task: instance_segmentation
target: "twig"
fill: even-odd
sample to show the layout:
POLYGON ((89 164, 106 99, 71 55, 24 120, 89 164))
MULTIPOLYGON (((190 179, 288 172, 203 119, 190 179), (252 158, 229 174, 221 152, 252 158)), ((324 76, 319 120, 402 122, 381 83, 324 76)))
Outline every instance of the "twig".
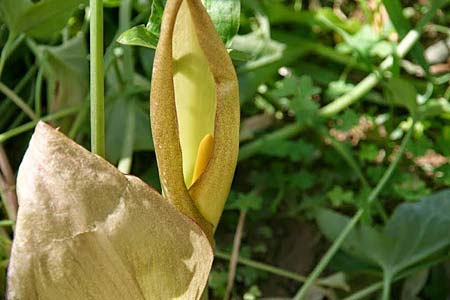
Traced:
POLYGON ((241 210, 239 218, 238 223, 234 237, 232 254, 230 259, 229 266, 228 280, 225 294, 222 300, 227 300, 230 298, 234 283, 238 261, 239 256, 239 252, 241 243, 243 230, 245 222, 246 216, 246 210, 241 210))
POLYGON ((7 156, 5 151, 3 145, 0 144, 0 185, 1 191, 4 197, 4 203, 8 217, 9 219, 14 221, 16 220, 18 207, 17 196, 15 190, 15 182, 14 175, 7 156))

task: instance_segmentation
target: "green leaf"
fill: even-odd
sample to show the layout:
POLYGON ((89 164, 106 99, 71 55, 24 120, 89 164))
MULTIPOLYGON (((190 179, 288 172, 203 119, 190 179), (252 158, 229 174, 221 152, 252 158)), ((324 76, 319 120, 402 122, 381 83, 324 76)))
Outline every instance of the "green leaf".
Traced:
POLYGON ((146 28, 144 25, 138 25, 124 32, 118 37, 117 42, 125 45, 140 46, 155 49, 157 45, 159 36, 157 36, 146 28))
POLYGON ((150 48, 156 48, 159 38, 160 34, 160 30, 162 18, 166 1, 164 0, 152 0, 151 13, 148 22, 146 26, 142 25, 142 24, 131 28, 121 34, 117 40, 117 42, 125 45, 140 46, 150 48))
POLYGON ((296 141, 284 140, 279 141, 270 141, 265 143, 260 150, 260 153, 280 158, 288 158, 292 161, 306 161, 310 160, 315 150, 314 146, 302 140, 296 141))
POLYGON ((289 176, 289 182, 292 187, 297 188, 302 190, 306 190, 312 187, 313 187, 317 180, 315 175, 305 169, 302 169, 302 170, 289 176))
POLYGON ((133 149, 136 151, 146 151, 153 150, 152 136, 151 135, 149 125, 149 116, 148 111, 144 111, 141 107, 138 106, 135 99, 130 99, 123 97, 119 97, 119 99, 109 102, 106 107, 105 116, 106 139, 107 159, 112 163, 117 163, 121 157, 123 140, 126 133, 126 117, 129 110, 133 109, 135 116, 135 123, 134 144, 133 149))
POLYGON ((260 210, 262 206, 262 203, 263 199, 261 196, 254 192, 249 192, 251 193, 244 194, 240 194, 233 196, 235 197, 230 197, 229 201, 226 204, 226 209, 252 210, 260 210))
MULTIPOLYGON (((416 265, 426 258, 439 253, 450 246, 450 236, 448 232, 450 225, 450 188, 423 198, 418 203, 405 203, 398 206, 384 228, 380 231, 362 224, 351 232, 342 247, 345 252, 376 264, 384 271, 394 275, 401 271, 416 265)), ((349 221, 349 218, 333 211, 325 210, 319 210, 316 216, 318 224, 323 234, 330 240, 334 240, 339 234, 349 221)))
POLYGON ((396 104, 400 105, 408 109, 410 113, 414 115, 417 109, 417 92, 413 84, 410 82, 401 78, 395 77, 390 80, 387 84, 388 97, 396 104))
POLYGON ((225 45, 229 45, 234 36, 237 34, 239 28, 240 14, 240 0, 202 0, 202 1, 216 28, 221 38, 225 45))
POLYGON ((360 117, 358 113, 357 113, 352 109, 346 109, 343 113, 337 116, 336 117, 336 129, 342 130, 345 131, 349 130, 353 127, 357 125, 359 123, 360 117))
POLYGON ((423 135, 407 145, 406 149, 410 152, 416 157, 421 156, 425 154, 427 150, 432 149, 434 149, 432 140, 430 140, 427 136, 423 135))
POLYGON ((410 201, 414 201, 421 197, 430 193, 430 189, 428 188, 426 183, 415 174, 403 173, 397 176, 395 181, 396 181, 393 185, 393 191, 405 200, 410 201))
MULTIPOLYGON (((229 45, 234 36, 236 35, 239 27, 240 13, 240 0, 202 0, 203 3, 218 33, 225 45, 229 45)), ((159 39, 162 17, 166 1, 167 0, 154 0, 152 3, 151 14, 148 22, 146 26, 140 25, 134 27, 122 33, 117 40, 119 43, 127 45, 140 46, 151 48, 156 48, 159 39)))
POLYGON ((379 151, 378 147, 374 144, 367 144, 365 143, 361 145, 361 148, 359 152, 359 156, 360 160, 364 161, 365 160, 370 162, 374 161, 377 157, 379 153, 379 151))
POLYGON ((329 199, 334 207, 338 207, 342 205, 344 203, 353 203, 354 201, 354 195, 353 191, 349 190, 345 190, 340 186, 334 186, 333 189, 328 192, 327 195, 329 199))
POLYGON ((31 37, 42 38, 47 38, 52 36, 66 26, 68 20, 80 4, 87 3, 87 0, 41 0, 37 2, 33 2, 29 0, 0 0, 0 18, 4 20, 10 30, 11 34, 16 35, 21 33, 25 33, 31 37))
MULTIPOLYGON (((38 55, 48 81, 51 81, 56 88, 53 95, 48 95, 49 101, 49 107, 52 112, 79 105, 85 101, 88 92, 89 80, 89 68, 87 58, 87 48, 85 40, 83 36, 79 36, 70 40, 59 46, 54 47, 50 46, 39 46, 40 55, 38 55)), ((70 121, 65 120, 57 124, 62 127, 63 132, 68 129, 70 121)))
POLYGON ((320 89, 314 87, 313 83, 311 78, 307 76, 302 76, 299 80, 298 91, 299 89, 299 94, 295 97, 294 97, 289 106, 295 113, 296 119, 299 124, 310 126, 314 125, 318 117, 319 104, 313 101, 313 97, 319 93, 320 89))
POLYGON ((266 16, 258 15, 254 25, 255 29, 250 33, 243 35, 236 35, 233 39, 230 48, 239 52, 248 53, 252 58, 244 64, 240 66, 240 71, 249 71, 272 63, 281 59, 285 49, 286 45, 272 39, 271 37, 270 24, 268 19, 266 16))

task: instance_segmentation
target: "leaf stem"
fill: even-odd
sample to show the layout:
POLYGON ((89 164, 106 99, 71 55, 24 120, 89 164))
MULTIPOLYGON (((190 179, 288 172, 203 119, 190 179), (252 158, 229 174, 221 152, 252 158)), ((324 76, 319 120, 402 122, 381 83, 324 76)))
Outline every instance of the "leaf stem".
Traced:
MULTIPOLYGON (((267 264, 259 262, 246 258, 242 257, 238 257, 237 261, 241 264, 247 266, 263 271, 294 280, 300 282, 305 282, 307 278, 294 272, 289 271, 267 264)), ((231 260, 231 254, 226 253, 222 251, 215 251, 215 257, 226 260, 231 260)))
MULTIPOLYGON (((408 269, 394 276, 391 282, 395 282, 417 272, 441 263, 447 261, 450 257, 450 253, 446 255, 432 260, 427 263, 408 269)), ((377 291, 383 287, 383 280, 372 284, 369 286, 341 300, 357 300, 365 298, 369 295, 377 291)))
POLYGON ((38 118, 34 112, 27 104, 23 99, 19 97, 16 93, 1 82, 0 83, 0 91, 4 94, 16 104, 29 118, 33 120, 37 120, 38 118))
POLYGON ((390 273, 386 273, 385 271, 383 279, 383 285, 382 300, 389 300, 390 298, 390 292, 391 288, 392 276, 390 273))
POLYGON ((43 72, 42 68, 40 68, 37 74, 36 80, 35 95, 35 99, 34 97, 35 103, 35 110, 36 116, 39 118, 41 116, 42 106, 42 90, 43 76, 43 72))
MULTIPOLYGON (((30 122, 29 122, 18 127, 12 129, 0 134, 0 143, 4 143, 7 140, 13 137, 25 132, 34 128, 35 126, 39 121, 39 120, 35 120, 30 122)), ((61 110, 56 113, 48 115, 40 119, 41 120, 44 121, 50 121, 66 117, 67 116, 73 114, 77 112, 81 109, 81 106, 75 106, 77 107, 66 108, 68 109, 61 110)))
MULTIPOLYGON (((294 300, 301 300, 305 299, 307 291, 320 275, 339 249, 346 238, 359 221, 364 213, 364 209, 360 208, 348 223, 337 238, 332 245, 321 259, 293 299, 294 300)), ((373 202, 384 187, 387 182, 392 175, 398 164, 406 149, 406 146, 411 137, 412 133, 414 130, 415 120, 411 127, 403 139, 401 146, 393 162, 389 166, 375 188, 371 192, 367 199, 368 204, 369 203, 373 202)))
POLYGON ((16 35, 14 34, 9 33, 7 40, 0 55, 0 77, 1 79, 2 72, 6 61, 12 51, 21 43, 25 36, 23 34, 16 38, 16 35))
POLYGON ((105 136, 104 113, 104 83, 103 60, 103 4, 102 0, 90 0, 90 10, 91 14, 90 25, 90 74, 91 116, 91 151, 96 154, 102 157, 105 157, 105 136))
MULTIPOLYGON (((15 94, 19 94, 32 78, 37 69, 37 65, 35 64, 30 68, 29 68, 27 72, 23 78, 18 83, 13 90, 15 94)), ((10 123, 8 116, 7 118, 8 113, 10 110, 10 105, 14 105, 9 101, 2 101, 4 102, 0 104, 0 116, 4 116, 3 117, 0 121, 0 128, 2 128, 7 125, 6 124, 10 123)))

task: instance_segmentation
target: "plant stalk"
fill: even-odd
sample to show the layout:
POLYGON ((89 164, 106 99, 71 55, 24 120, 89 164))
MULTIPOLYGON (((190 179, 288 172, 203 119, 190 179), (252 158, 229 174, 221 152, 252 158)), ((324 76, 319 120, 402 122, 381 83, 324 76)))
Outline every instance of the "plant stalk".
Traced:
POLYGON ((241 210, 237 227, 235 233, 233 244, 233 248, 231 257, 229 263, 229 269, 228 280, 225 294, 224 295, 223 300, 227 300, 230 299, 234 283, 238 261, 240 247, 241 245, 243 230, 245 222, 246 216, 246 210, 241 210))
POLYGON ((385 272, 383 279, 383 285, 382 300, 389 300, 390 298, 390 294, 392 278, 391 274, 386 274, 385 272))
POLYGON ((0 79, 4 68, 5 63, 11 52, 14 51, 17 47, 23 40, 25 36, 23 34, 18 36, 17 39, 15 34, 13 34, 9 33, 7 40, 4 46, 0 55, 0 79))
POLYGON ((0 83, 0 91, 4 94, 16 104, 29 118, 33 120, 37 120, 38 118, 34 112, 27 104, 23 99, 19 97, 16 93, 1 82, 0 83))
MULTIPOLYGON (((0 144, 11 138, 34 128, 39 121, 39 120, 35 120, 30 122, 29 122, 18 127, 12 129, 0 134, 0 144)), ((75 106, 77 107, 73 107, 58 111, 59 112, 49 115, 39 119, 43 121, 51 121, 62 118, 77 113, 81 108, 81 106, 75 106)))
POLYGON ((104 104, 104 89, 103 54, 103 4, 102 0, 90 0, 90 73, 91 117, 91 151, 95 154, 105 158, 105 139, 104 104))

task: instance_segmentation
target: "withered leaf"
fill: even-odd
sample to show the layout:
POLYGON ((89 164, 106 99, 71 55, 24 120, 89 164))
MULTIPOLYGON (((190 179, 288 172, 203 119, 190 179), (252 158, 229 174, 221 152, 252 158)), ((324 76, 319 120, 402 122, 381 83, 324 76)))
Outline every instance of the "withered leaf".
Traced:
POLYGON ((17 186, 19 209, 16 230, 8 276, 8 299, 78 300, 83 299, 101 300, 146 299, 199 299, 206 284, 213 258, 213 252, 207 237, 197 224, 176 209, 158 193, 136 177, 124 175, 103 159, 89 152, 43 122, 38 124, 18 173, 17 186))

